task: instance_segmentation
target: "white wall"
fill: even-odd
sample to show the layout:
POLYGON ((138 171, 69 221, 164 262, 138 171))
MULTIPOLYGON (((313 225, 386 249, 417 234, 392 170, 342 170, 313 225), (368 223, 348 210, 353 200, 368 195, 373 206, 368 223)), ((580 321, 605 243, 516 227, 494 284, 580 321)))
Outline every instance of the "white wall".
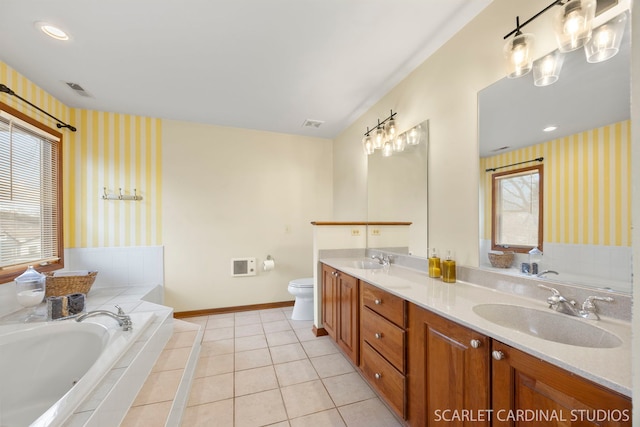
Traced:
POLYGON ((332 141, 323 139, 173 121, 163 121, 163 202, 163 240, 165 248, 165 270, 166 302, 178 312, 202 309, 237 306, 292 300, 287 290, 288 281, 296 277, 313 277, 312 221, 330 219, 332 214, 332 141), (257 276, 233 278, 230 273, 231 258, 256 257, 260 266, 268 254, 275 259, 276 269, 269 272, 259 271, 257 276))
MULTIPOLYGON (((632 144, 632 224, 636 224, 632 232, 633 264, 633 269, 636 273, 633 277, 633 290, 636 295, 640 292, 640 248, 640 200, 640 51, 637 47, 632 49, 631 96, 632 144)), ((640 356, 640 304, 634 302, 632 315, 633 327, 632 359, 637 361, 640 356)), ((634 425, 640 424, 640 399, 637 394, 640 389, 640 367, 637 362, 632 364, 633 376, 632 388, 634 397, 633 415, 634 425)), ((636 2, 632 6, 632 29, 640 28, 640 5, 636 2)), ((632 46, 640 46, 640 31, 632 31, 632 46)))

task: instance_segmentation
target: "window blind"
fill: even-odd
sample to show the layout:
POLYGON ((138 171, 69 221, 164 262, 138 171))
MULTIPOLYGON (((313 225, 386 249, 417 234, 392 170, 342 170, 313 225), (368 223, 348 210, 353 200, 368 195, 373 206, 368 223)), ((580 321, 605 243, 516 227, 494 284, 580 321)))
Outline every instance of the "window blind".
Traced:
POLYGON ((0 270, 25 265, 42 265, 59 259, 59 229, 60 225, 58 208, 59 180, 59 140, 55 136, 47 134, 41 130, 23 123, 4 113, 0 117, 0 270))

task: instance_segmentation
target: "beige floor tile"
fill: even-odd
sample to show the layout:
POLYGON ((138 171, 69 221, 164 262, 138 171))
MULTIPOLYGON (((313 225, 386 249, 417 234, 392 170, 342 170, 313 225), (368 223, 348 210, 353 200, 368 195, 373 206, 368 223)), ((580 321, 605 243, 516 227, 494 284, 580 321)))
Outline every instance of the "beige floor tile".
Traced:
POLYGON ((325 378, 352 372, 356 372, 353 366, 342 353, 336 353, 327 355, 311 358, 311 362, 321 378, 325 378))
POLYGON ((188 402, 188 406, 198 405, 228 399, 233 397, 233 385, 234 374, 231 373, 199 378, 193 380, 190 394, 188 402))
POLYGON ((267 323, 265 322, 282 321, 280 320, 286 321, 287 319, 284 313, 280 310, 277 309, 273 311, 268 310, 264 310, 260 312, 261 321, 267 323))
POLYGON ((223 328, 206 329, 203 336, 202 340, 203 342, 210 341, 217 341, 229 339, 234 339, 234 327, 221 327, 223 328))
POLYGON ((330 354, 338 353, 339 349, 335 343, 328 337, 321 337, 314 340, 301 342, 302 345, 305 351, 310 358, 330 354))
MULTIPOLYGON (((271 424, 267 427, 290 427, 290 423, 287 421, 283 421, 278 423, 272 424, 271 424)), ((311 427, 313 426, 308 426, 311 427)))
POLYGON ((238 397, 235 400, 235 423, 234 427, 250 427, 267 425, 287 420, 287 415, 279 389, 262 392, 238 397))
POLYGON ((239 371, 235 372, 234 383, 235 389, 234 396, 240 396, 279 388, 278 387, 278 381, 277 381, 273 366, 264 367, 239 371))
POLYGON ((236 338, 256 335, 260 335, 265 334, 261 323, 257 323, 255 324, 243 325, 235 327, 235 336, 236 338))
POLYGON ((322 380, 325 386, 336 406, 342 406, 360 401, 367 400, 377 396, 357 372, 353 372, 347 374, 326 378, 322 380))
POLYGON ((159 372, 152 372, 148 377, 139 393, 134 401, 133 406, 170 401, 175 398, 176 392, 184 370, 175 370, 159 372))
POLYGON ((294 361, 276 365, 275 368, 279 383, 281 387, 316 380, 319 378, 309 359, 303 359, 305 360, 294 361))
POLYGON ((226 328, 235 326, 235 322, 234 317, 226 316, 222 317, 214 316, 209 316, 206 326, 207 331, 209 329, 226 328))
POLYGON ((235 353, 235 371, 238 371, 260 367, 270 365, 272 364, 271 354, 267 348, 259 349, 235 353))
POLYGON ((348 427, 400 427, 401 425, 397 419, 382 403, 378 398, 368 400, 339 407, 338 409, 348 427))
POLYGON ((255 324, 261 324, 261 319, 259 315, 255 314, 246 314, 248 315, 238 316, 235 319, 235 325, 238 326, 248 325, 255 324))
POLYGON ((296 330, 301 329, 307 329, 311 331, 313 327, 313 321, 294 320, 290 319, 288 321, 292 328, 296 330))
POLYGON ((278 364, 298 360, 306 359, 307 356, 301 344, 299 343, 293 343, 285 345, 273 347, 270 348, 271 356, 274 364, 278 364))
POLYGON ((165 346, 165 349, 177 348, 188 347, 192 347, 196 339, 197 335, 197 331, 188 331, 184 332, 174 332, 172 336, 169 340, 165 346))
POLYGON ((344 427, 345 425, 338 411, 334 408, 326 411, 319 412, 290 420, 291 427, 344 427))
POLYGON ((234 410, 234 406, 233 399, 228 399, 220 401, 195 406, 187 407, 184 413, 182 423, 182 427, 229 427, 233 426, 234 410))
POLYGON ((120 425, 120 427, 137 427, 160 426, 164 426, 170 411, 172 403, 171 401, 137 406, 133 406, 128 412, 126 416, 120 425))
POLYGON ((293 330, 285 330, 287 331, 275 332, 266 334, 267 341, 270 347, 289 344, 298 342, 298 338, 293 330))
POLYGON ((280 388, 285 406, 290 419, 296 418, 310 414, 334 408, 334 404, 320 380, 312 381, 280 388))
POLYGON ((262 348, 267 348, 267 342, 264 335, 254 335, 256 336, 243 337, 235 339, 235 351, 239 352, 257 349, 262 348))
POLYGON ((166 371, 177 369, 184 369, 186 365, 192 350, 192 347, 181 347, 183 348, 164 349, 159 356, 151 372, 166 371))
POLYGON ((227 339, 229 340, 212 341, 206 342, 202 342, 199 356, 200 358, 213 356, 214 355, 218 355, 232 353, 234 352, 235 344, 235 339, 227 339))
POLYGON ((294 331, 298 337, 299 341, 310 341, 318 339, 315 335, 311 329, 301 328, 303 329, 294 329, 294 331))
POLYGON ((291 330, 291 326, 287 320, 279 320, 281 321, 266 322, 262 324, 265 333, 270 333, 291 330))
POLYGON ((208 357, 203 357, 199 358, 194 375, 194 378, 206 377, 226 373, 234 372, 234 356, 233 352, 228 354, 216 355, 208 357))

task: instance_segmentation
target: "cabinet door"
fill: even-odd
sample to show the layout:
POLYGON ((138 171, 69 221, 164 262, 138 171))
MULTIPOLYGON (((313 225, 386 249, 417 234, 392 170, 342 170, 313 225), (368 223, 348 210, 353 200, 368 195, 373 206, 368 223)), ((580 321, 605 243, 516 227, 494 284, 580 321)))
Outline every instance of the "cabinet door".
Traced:
POLYGON ((493 426, 519 426, 523 425, 548 426, 631 426, 631 402, 629 398, 602 387, 594 383, 504 344, 494 341, 493 345, 492 376, 493 426))
POLYGON ((490 354, 490 342, 489 338, 419 307, 413 304, 409 304, 408 378, 409 382, 409 399, 408 418, 411 426, 490 426, 489 406, 490 402, 490 354))
POLYGON ((334 269, 323 264, 322 267, 322 316, 323 326, 328 335, 335 339, 338 316, 337 309, 338 301, 337 278, 337 273, 334 269))
POLYGON ((337 279, 339 292, 338 325, 336 340, 339 346, 355 365, 358 361, 359 338, 358 329, 359 325, 358 294, 358 279, 338 271, 337 279))

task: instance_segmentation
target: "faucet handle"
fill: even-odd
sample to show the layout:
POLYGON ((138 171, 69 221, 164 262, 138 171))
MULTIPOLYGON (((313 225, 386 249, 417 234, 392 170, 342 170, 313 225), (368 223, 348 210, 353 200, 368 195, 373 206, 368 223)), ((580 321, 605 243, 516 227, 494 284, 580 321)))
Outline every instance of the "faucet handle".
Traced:
POLYGON ((559 291, 556 289, 552 287, 547 286, 542 284, 538 284, 538 287, 544 289, 551 291, 553 294, 553 296, 559 296, 561 295, 559 291))
POLYGON ((548 305, 549 303, 549 308, 551 308, 561 302, 564 298, 557 289, 542 284, 538 284, 538 287, 544 289, 548 290, 552 292, 552 296, 548 297, 547 300, 548 305))
POLYGON ((585 311, 595 311, 596 307, 594 301, 614 302, 613 301, 615 300, 611 297, 590 296, 583 302, 582 306, 582 310, 585 311))
POLYGON ((118 305, 116 303, 115 307, 118 311, 117 310, 117 315, 121 316, 125 315, 125 313, 123 309, 118 305))

